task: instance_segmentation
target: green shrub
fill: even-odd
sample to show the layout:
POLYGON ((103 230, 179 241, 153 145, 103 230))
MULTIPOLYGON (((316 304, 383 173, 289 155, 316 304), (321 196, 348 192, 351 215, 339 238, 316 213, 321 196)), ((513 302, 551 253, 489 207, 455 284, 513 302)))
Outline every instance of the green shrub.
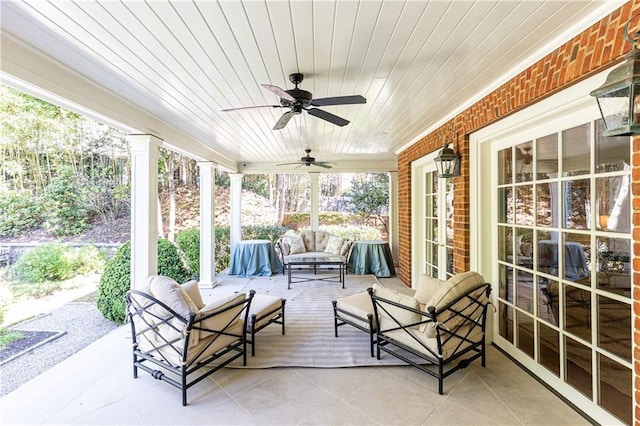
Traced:
POLYGON ((8 191, 6 192, 0 192, 0 236, 16 236, 29 229, 37 226, 42 220, 41 212, 39 204, 35 198, 27 191, 8 191))
POLYGON ((289 228, 283 226, 277 225, 273 225, 269 226, 243 226, 241 230, 242 240, 261 239, 266 239, 272 241, 275 245, 275 243, 289 228))
POLYGON ((93 273, 102 272, 106 263, 107 256, 106 252, 99 250, 96 246, 91 245, 71 249, 67 253, 67 260, 69 263, 73 275, 85 275, 93 273))
MULTIPOLYGON (((96 303, 98 308, 105 318, 119 324, 124 323, 126 318, 126 303, 124 298, 125 294, 131 287, 131 249, 130 242, 126 242, 117 251, 113 258, 107 262, 99 283, 96 303)), ((168 276, 179 282, 183 282, 190 278, 190 272, 184 266, 176 248, 172 243, 161 238, 158 242, 158 274, 168 276)))
POLYGON ((195 228, 191 228, 180 232, 176 236, 176 243, 180 249, 184 254, 186 258, 188 268, 197 276, 199 277, 200 265, 200 246, 199 229, 195 228))
POLYGON ((21 281, 32 283, 42 283, 46 281, 60 281, 70 277, 72 269, 66 255, 65 249, 62 245, 53 243, 40 246, 32 249, 19 257, 14 267, 16 274, 21 281))
POLYGON ((378 228, 364 225, 357 226, 353 225, 320 225, 319 229, 340 237, 355 240, 381 240, 382 236, 380 231, 378 228))
POLYGON ((81 233, 89 227, 87 216, 87 208, 84 202, 82 187, 74 170, 69 165, 61 168, 58 175, 52 179, 45 189, 42 199, 45 210, 45 227, 53 234, 57 236, 74 235, 81 233))

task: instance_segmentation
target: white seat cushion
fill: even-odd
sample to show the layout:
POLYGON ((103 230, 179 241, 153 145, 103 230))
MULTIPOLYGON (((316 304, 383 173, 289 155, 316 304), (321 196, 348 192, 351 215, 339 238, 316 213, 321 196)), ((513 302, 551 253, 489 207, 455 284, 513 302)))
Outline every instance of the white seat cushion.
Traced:
POLYGON ((272 318, 278 315, 282 312, 283 304, 283 299, 279 297, 261 294, 255 294, 251 302, 249 313, 249 322, 248 327, 252 326, 252 315, 254 315, 258 318, 270 311, 274 311, 272 315, 266 317, 258 320, 255 326, 257 328, 264 324, 269 322, 272 318))
MULTIPOLYGON (((352 314, 362 318, 367 318, 368 315, 372 315, 373 326, 376 326, 375 316, 373 316, 374 312, 373 304, 370 296, 368 292, 361 292, 337 300, 335 305, 339 308, 352 314)), ((365 328, 369 328, 368 322, 359 320, 355 318, 349 317, 349 319, 365 328)))

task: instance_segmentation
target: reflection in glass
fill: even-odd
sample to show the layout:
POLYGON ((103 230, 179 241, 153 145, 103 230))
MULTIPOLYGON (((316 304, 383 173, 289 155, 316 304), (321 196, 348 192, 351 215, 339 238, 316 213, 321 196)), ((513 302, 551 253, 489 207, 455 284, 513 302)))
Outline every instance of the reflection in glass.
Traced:
POLYGON ((516 168, 515 179, 516 182, 527 182, 533 180, 533 145, 531 141, 529 141, 515 146, 515 164, 516 168))
POLYGON ((598 379, 600 392, 598 393, 599 399, 598 403, 625 423, 632 424, 633 420, 633 410, 632 406, 633 400, 633 387, 632 370, 609 358, 600 354, 598 356, 598 370, 600 373, 598 379))
POLYGON ((555 133, 536 140, 536 173, 537 179, 545 179, 557 177, 558 169, 558 134, 555 133))
POLYGON ((501 264, 499 267, 499 297, 513 304, 513 275, 512 273, 513 269, 501 264))
POLYGON ((505 149, 498 152, 498 184, 503 184, 512 183, 512 148, 510 147, 505 149))
POLYGON ((497 200, 498 222, 501 223, 507 223, 512 224, 514 223, 513 214, 513 190, 510 186, 506 188, 500 188, 498 191, 498 202, 497 200))
POLYGON ((516 198, 515 209, 516 223, 522 225, 527 225, 532 226, 534 223, 533 189, 533 185, 516 186, 516 198))
POLYGON ((590 211, 590 181, 587 179, 562 181, 562 196, 564 200, 562 214, 563 221, 562 226, 569 229, 590 229, 589 215, 590 211))
POLYGON ((630 175, 614 176, 599 178, 596 179, 596 187, 597 223, 598 229, 602 230, 620 232, 630 232, 630 225, 631 221, 630 216, 629 202, 630 196, 630 175))
POLYGON ((590 236, 582 234, 563 234, 565 250, 564 251, 564 278, 590 286, 590 275, 591 255, 590 236))
POLYGON ((541 323, 538 323, 538 335, 539 357, 539 363, 559 377, 560 373, 559 334, 557 331, 541 323))
POLYGON ((501 302, 499 304, 499 333, 501 337, 502 337, 513 344, 513 308, 501 302))
POLYGON ((532 314, 533 314, 533 296, 534 292, 533 287, 533 275, 532 273, 516 270, 516 306, 532 314))
POLYGON ((536 218, 538 226, 557 226, 557 217, 558 205, 557 200, 558 182, 549 182, 535 185, 536 195, 536 218))
POLYGON ((558 282, 544 278, 539 278, 537 297, 538 309, 538 317, 554 325, 559 326, 558 314, 559 304, 558 282))
POLYGON ((559 237, 558 232, 552 231, 537 231, 537 246, 538 268, 539 271, 551 275, 558 276, 558 260, 557 251, 559 237))
POLYGON ((598 288, 614 293, 626 296, 631 298, 631 243, 630 239, 597 237, 597 284, 598 288))
POLYGON ((629 136, 603 137, 602 133, 604 129, 604 124, 601 118, 595 122, 595 169, 597 173, 628 170, 630 164, 630 140, 629 136))
POLYGON ((517 347, 531 358, 534 357, 534 326, 533 318, 520 311, 516 311, 516 315, 518 328, 517 347))
POLYGON ((573 176, 586 174, 590 173, 590 141, 591 127, 589 122, 584 124, 562 132, 562 152, 563 176, 573 176))
POLYGON ((632 336, 631 323, 631 313, 630 304, 618 301, 602 296, 598 296, 598 345, 602 348, 628 361, 631 361, 632 353, 632 349, 631 340, 632 336))
POLYGON ((498 259, 504 261, 508 261, 508 256, 512 255, 513 248, 512 244, 513 244, 512 240, 510 237, 512 230, 510 227, 498 226, 498 259), (507 235, 508 232, 509 238, 507 235))
POLYGON ((564 291, 564 329, 568 332, 589 342, 591 342, 591 292, 568 284, 561 284, 564 291))
POLYGON ((564 338, 565 344, 565 356, 566 382, 591 399, 592 396, 592 355, 591 350, 587 347, 570 338, 565 336, 564 338))

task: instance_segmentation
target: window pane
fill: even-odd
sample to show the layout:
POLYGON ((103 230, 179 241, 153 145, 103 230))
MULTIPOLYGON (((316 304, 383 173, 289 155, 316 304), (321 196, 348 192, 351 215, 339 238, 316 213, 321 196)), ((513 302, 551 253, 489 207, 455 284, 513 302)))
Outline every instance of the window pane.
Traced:
POLYGON ((628 170, 630 163, 629 136, 624 136, 606 137, 601 135, 604 130, 604 124, 601 118, 595 122, 595 167, 596 173, 608 172, 615 171, 628 170))
POLYGON ((590 398, 592 397, 592 351, 587 347, 568 337, 564 337, 565 343, 566 359, 565 363, 566 373, 566 381, 578 390, 590 398))
POLYGON ((537 226, 557 226, 558 206, 557 198, 558 184, 557 182, 549 182, 549 183, 536 184, 536 210, 537 226))
POLYGON ((558 134, 555 133, 536 140, 536 169, 537 179, 545 179, 557 177, 558 171, 558 134))
POLYGON ((557 232, 537 231, 537 243, 538 271, 555 276, 558 276, 558 244, 559 236, 557 232))
POLYGON ((562 148, 563 176, 572 176, 586 174, 590 173, 590 122, 562 132, 562 148))
POLYGON ((498 204, 497 208, 498 214, 498 222, 505 223, 514 224, 513 213, 513 188, 509 187, 507 188, 500 188, 498 191, 498 204))
POLYGON ((591 255, 590 236, 582 234, 567 234, 563 234, 564 244, 564 277, 573 281, 581 283, 588 286, 590 285, 590 275, 591 255))
POLYGON ((630 232, 630 211, 629 207, 630 191, 630 175, 615 176, 600 178, 596 179, 596 205, 598 209, 597 215, 598 219, 597 224, 599 229, 607 231, 624 232, 630 232))
POLYGON ((559 326, 559 315, 558 311, 559 307, 559 287, 557 281, 551 281, 544 278, 539 278, 538 305, 538 317, 554 325, 559 326))
POLYGON ((598 249, 597 258, 597 284, 598 288, 631 298, 631 241, 627 239, 597 237, 597 244, 598 249))
POLYGON ((534 220, 533 189, 533 185, 525 185, 523 186, 517 186, 516 188, 515 211, 517 224, 526 225, 530 226, 534 224, 534 220))
POLYGON ((532 358, 534 357, 534 335, 533 326, 534 328, 533 318, 519 311, 516 311, 517 313, 518 334, 517 341, 517 346, 521 351, 527 355, 532 358))
POLYGON ((627 424, 632 424, 633 410, 632 405, 633 401, 632 378, 632 370, 603 355, 598 355, 599 385, 599 404, 627 424))
POLYGON ((539 357, 540 355, 539 363, 559 377, 560 375, 559 335, 559 333, 555 330, 541 323, 538 324, 539 357))
POLYGON ((499 265, 499 297, 513 304, 513 269, 504 265, 499 265))
POLYGON ((515 146, 515 164, 517 173, 515 175, 515 182, 527 182, 532 180, 533 176, 533 146, 531 141, 515 146))
POLYGON ((534 292, 533 287, 533 274, 520 270, 516 270, 516 306, 532 314, 533 314, 533 296, 534 292))
POLYGON ((587 290, 581 289, 568 284, 562 284, 564 291, 564 310, 565 318, 564 329, 568 332, 591 343, 591 293, 587 290))
POLYGON ((566 181, 562 183, 562 187, 563 211, 563 222, 562 227, 570 229, 590 229, 589 213, 590 211, 589 205, 590 201, 590 182, 587 178, 580 180, 576 180, 566 181))
POLYGON ((499 320, 499 332, 500 336, 504 338, 508 341, 513 343, 513 308, 501 302, 499 305, 499 311, 500 315, 499 320))
POLYGON ((512 182, 512 147, 505 149, 498 152, 498 184, 506 184, 512 182))
POLYGON ((631 336, 632 338, 631 321, 631 313, 630 304, 618 301, 602 296, 598 296, 598 345, 602 348, 628 361, 631 361, 632 353, 631 336))

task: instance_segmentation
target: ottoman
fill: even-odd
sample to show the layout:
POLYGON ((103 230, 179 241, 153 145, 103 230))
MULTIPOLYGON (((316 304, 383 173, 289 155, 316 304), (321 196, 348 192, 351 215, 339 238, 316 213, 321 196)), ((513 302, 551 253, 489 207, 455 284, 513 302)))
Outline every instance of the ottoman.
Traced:
POLYGON ((255 294, 252 300, 249 311, 249 317, 246 329, 248 335, 247 342, 252 346, 251 353, 255 357, 255 334, 270 324, 274 323, 281 324, 282 328, 282 335, 285 335, 285 305, 286 299, 274 296, 258 294, 255 294))

